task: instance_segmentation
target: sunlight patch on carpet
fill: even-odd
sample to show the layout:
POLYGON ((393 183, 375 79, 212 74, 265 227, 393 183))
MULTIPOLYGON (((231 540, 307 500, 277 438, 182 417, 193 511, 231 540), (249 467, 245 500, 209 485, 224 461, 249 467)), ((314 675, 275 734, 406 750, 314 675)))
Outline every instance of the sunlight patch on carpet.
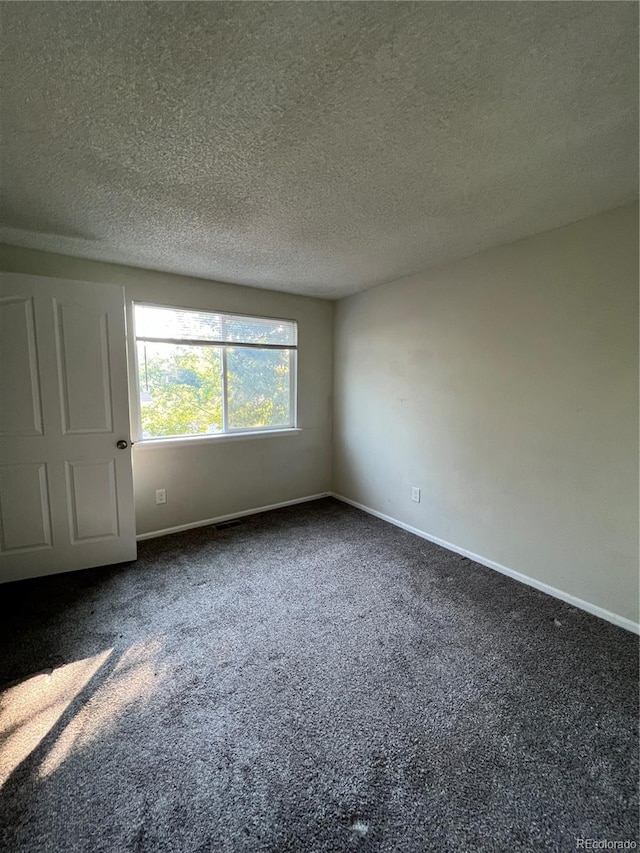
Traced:
POLYGON ((124 652, 108 679, 88 699, 64 729, 39 768, 39 778, 44 778, 55 772, 71 754, 74 749, 78 749, 106 734, 113 728, 117 719, 130 706, 149 698, 157 685, 159 676, 156 659, 161 646, 156 640, 136 643, 124 652))
POLYGON ((113 652, 112 647, 95 655, 67 664, 49 672, 40 673, 4 690, 0 696, 0 788, 13 772, 31 753, 51 730, 71 703, 104 664, 113 652))

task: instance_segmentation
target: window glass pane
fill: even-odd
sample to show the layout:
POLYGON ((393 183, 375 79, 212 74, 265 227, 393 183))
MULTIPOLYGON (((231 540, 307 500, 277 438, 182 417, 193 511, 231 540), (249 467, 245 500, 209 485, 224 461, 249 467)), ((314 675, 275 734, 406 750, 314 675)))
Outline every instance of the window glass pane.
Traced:
POLYGON ((230 429, 264 428, 291 425, 290 389, 291 350, 261 350, 229 347, 227 351, 228 421, 230 429))
POLYGON ((222 366, 221 349, 217 347, 138 342, 138 356, 142 439, 169 436, 215 434, 223 431, 221 370, 222 366))
POLYGON ((136 304, 135 309, 136 337, 168 338, 186 340, 201 340, 288 345, 292 346, 296 344, 296 323, 291 321, 246 317, 136 304))
POLYGON ((296 333, 297 329, 295 322, 238 316, 232 317, 222 315, 222 326, 223 340, 230 342, 259 343, 277 345, 296 345, 297 341, 296 333))

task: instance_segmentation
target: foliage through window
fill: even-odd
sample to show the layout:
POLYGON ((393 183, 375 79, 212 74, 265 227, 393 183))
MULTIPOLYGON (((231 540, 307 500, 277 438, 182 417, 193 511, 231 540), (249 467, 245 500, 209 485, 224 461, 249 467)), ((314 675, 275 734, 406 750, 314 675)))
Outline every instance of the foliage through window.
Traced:
POLYGON ((139 395, 141 440, 181 436, 195 436, 291 428, 295 426, 295 377, 297 348, 297 325, 292 321, 205 312, 136 303, 134 309, 139 395))

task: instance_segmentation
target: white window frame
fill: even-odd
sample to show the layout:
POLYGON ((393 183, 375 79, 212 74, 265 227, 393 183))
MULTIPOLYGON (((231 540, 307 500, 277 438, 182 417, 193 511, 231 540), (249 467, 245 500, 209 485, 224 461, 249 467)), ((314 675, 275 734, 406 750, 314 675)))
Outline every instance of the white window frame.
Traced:
POLYGON ((256 438, 262 436, 289 434, 301 432, 298 426, 297 384, 298 364, 298 325, 296 320, 206 309, 174 305, 143 300, 133 300, 131 304, 130 321, 131 325, 132 359, 135 366, 135 373, 133 387, 132 425, 136 443, 138 447, 162 446, 207 441, 221 441, 240 438, 256 438), (140 366, 138 358, 138 341, 156 342, 190 346, 212 346, 221 349, 222 369, 222 398, 223 430, 218 433, 209 433, 143 438, 142 431, 140 392, 140 366), (227 347, 236 348, 269 349, 289 350, 291 354, 289 375, 290 385, 290 422, 286 425, 237 428, 230 428, 228 423, 227 380, 227 347), (146 336, 138 337, 135 326, 135 306, 141 306, 212 315, 293 323, 296 330, 296 343, 292 345, 266 344, 178 339, 146 336))

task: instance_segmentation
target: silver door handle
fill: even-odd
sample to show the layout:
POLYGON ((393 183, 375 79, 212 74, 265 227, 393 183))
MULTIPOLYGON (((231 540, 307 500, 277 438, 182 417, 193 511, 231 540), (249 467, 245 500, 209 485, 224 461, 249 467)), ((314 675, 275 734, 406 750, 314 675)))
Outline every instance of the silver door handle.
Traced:
POLYGON ((118 449, 123 450, 127 448, 128 447, 128 443, 126 440, 122 439, 117 441, 116 446, 118 449))

